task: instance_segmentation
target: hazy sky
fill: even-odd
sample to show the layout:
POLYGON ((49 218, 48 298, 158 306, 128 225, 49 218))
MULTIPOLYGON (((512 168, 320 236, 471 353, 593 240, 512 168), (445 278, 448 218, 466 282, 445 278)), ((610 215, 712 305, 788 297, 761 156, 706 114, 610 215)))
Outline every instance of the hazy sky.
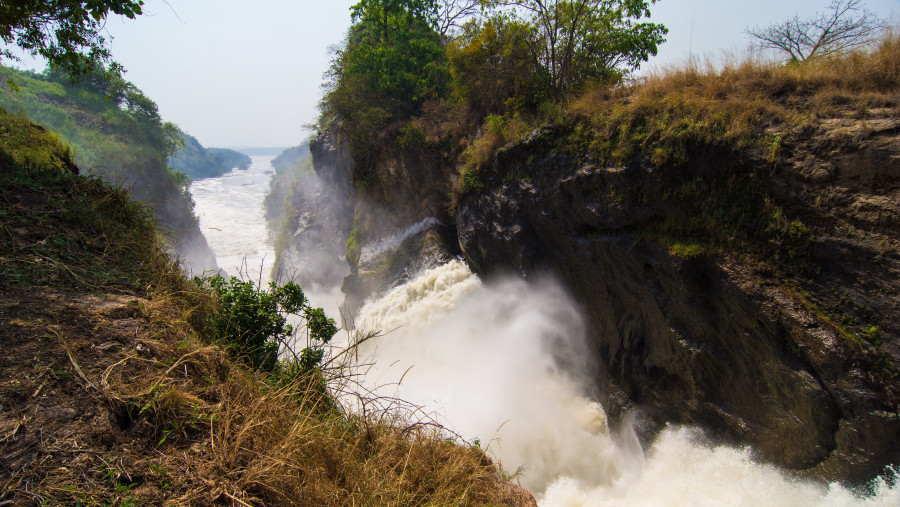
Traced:
MULTIPOLYGON (((315 121, 323 73, 328 69, 329 47, 340 44, 350 23, 349 7, 358 0, 260 0, 253 2, 230 0, 146 0, 145 14, 134 20, 113 18, 107 24, 108 33, 113 36, 112 53, 127 69, 126 77, 158 103, 163 118, 176 123, 207 147, 274 146, 294 146, 309 134, 302 126, 315 121)), ((748 26, 765 25, 799 14, 806 17, 827 5, 830 0, 661 0, 652 7, 652 21, 664 23, 669 29, 668 42, 661 46, 659 54, 644 69, 684 61, 688 55, 720 57, 723 51, 742 53, 750 43, 743 32, 748 26)), ((900 21, 900 0, 865 0, 868 7, 898 25, 900 21)))

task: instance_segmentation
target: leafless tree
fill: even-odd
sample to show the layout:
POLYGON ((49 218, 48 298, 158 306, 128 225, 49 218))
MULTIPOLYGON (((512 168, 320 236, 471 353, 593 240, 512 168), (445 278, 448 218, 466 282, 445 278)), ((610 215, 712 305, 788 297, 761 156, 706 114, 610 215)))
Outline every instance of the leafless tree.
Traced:
POLYGON ((462 26, 466 19, 478 12, 481 8, 481 0, 440 0, 438 3, 438 30, 442 38, 445 39, 451 35, 451 31, 462 26))
POLYGON ((788 61, 800 63, 809 60, 836 55, 862 47, 876 40, 887 25, 885 21, 864 7, 861 0, 833 0, 825 11, 807 19, 800 19, 797 15, 777 25, 747 29, 746 33, 754 39, 754 46, 761 49, 773 49, 784 54, 788 61))

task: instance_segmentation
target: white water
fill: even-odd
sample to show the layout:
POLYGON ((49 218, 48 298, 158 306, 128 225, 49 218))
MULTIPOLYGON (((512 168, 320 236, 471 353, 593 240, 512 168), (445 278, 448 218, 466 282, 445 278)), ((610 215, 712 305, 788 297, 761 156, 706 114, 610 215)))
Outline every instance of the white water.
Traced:
MULTIPOLYGON (((479 439, 510 473, 522 466, 520 483, 533 492, 542 506, 824 506, 900 506, 900 487, 874 482, 867 497, 861 497, 837 485, 826 485, 793 479, 779 469, 753 462, 747 450, 707 445, 698 430, 671 427, 663 432, 649 449, 643 451, 631 431, 610 432, 603 409, 588 398, 588 376, 582 319, 562 291, 550 283, 528 286, 518 280, 484 284, 458 260, 426 272, 364 307, 359 320, 391 333, 362 345, 361 360, 368 354, 377 361, 362 381, 381 394, 396 395, 423 406, 436 418, 469 440, 479 439)), ((217 254, 219 265, 236 275, 246 261, 250 276, 259 276, 259 262, 265 258, 264 283, 274 258, 268 245, 261 204, 268 187, 271 157, 254 157, 251 169, 196 182, 191 186, 204 234, 217 254)))
POLYGON ((862 498, 836 484, 828 486, 808 481, 794 480, 777 468, 753 462, 747 450, 707 446, 700 432, 683 428, 667 428, 645 454, 629 428, 617 434, 610 432, 603 409, 586 396, 588 371, 582 320, 562 291, 549 282, 530 287, 518 280, 483 285, 460 261, 428 271, 363 308, 360 322, 392 331, 379 339, 361 344, 363 357, 368 353, 375 363, 363 382, 380 394, 395 396, 422 406, 437 419, 468 439, 479 439, 501 462, 507 472, 522 468, 521 484, 534 493, 542 506, 665 505, 782 505, 787 506, 900 505, 900 488, 873 483, 874 496, 862 498))
POLYGON ((428 227, 439 224, 438 220, 432 217, 428 217, 406 228, 387 235, 372 243, 364 245, 360 253, 360 263, 366 263, 378 256, 397 249, 407 239, 423 231, 428 227))
POLYGON ((232 276, 240 276, 266 285, 271 278, 271 268, 275 259, 274 251, 268 241, 263 205, 263 201, 269 190, 269 183, 274 170, 271 164, 272 156, 253 156, 251 166, 246 170, 234 170, 219 177, 196 180, 191 184, 190 191, 196 204, 195 211, 200 221, 200 229, 214 252, 219 266, 232 276))

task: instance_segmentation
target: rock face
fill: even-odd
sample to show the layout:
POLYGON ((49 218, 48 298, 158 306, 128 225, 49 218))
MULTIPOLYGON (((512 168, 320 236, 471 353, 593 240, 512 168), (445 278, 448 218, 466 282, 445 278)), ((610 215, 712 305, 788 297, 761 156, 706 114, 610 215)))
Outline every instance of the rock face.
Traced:
POLYGON ((293 184, 290 193, 288 224, 290 228, 290 240, 278 254, 275 269, 275 274, 292 273, 303 287, 314 291, 325 290, 338 286, 349 270, 344 258, 347 238, 353 225, 354 196, 350 182, 350 174, 344 171, 352 166, 352 161, 346 152, 337 148, 328 136, 321 136, 310 146, 316 165, 315 173, 302 174, 293 184))
POLYGON ((446 203, 447 187, 444 180, 449 172, 444 159, 427 151, 407 152, 386 150, 374 157, 375 163, 363 173, 360 168, 332 136, 326 133, 317 137, 310 145, 316 174, 337 193, 349 198, 349 222, 341 244, 342 250, 349 235, 356 245, 355 256, 349 260, 351 272, 343 281, 342 289, 346 296, 345 305, 352 314, 372 295, 384 292, 423 270, 445 263, 459 253, 455 232, 455 222, 448 216, 446 203))
MULTIPOLYGON (((761 458, 826 479, 868 480, 890 463, 900 463, 900 391, 896 372, 900 371, 900 157, 899 123, 886 117, 860 128, 856 119, 827 121, 808 132, 784 135, 783 155, 777 165, 762 155, 705 145, 690 149, 686 165, 659 169, 639 159, 623 167, 605 167, 559 148, 566 132, 549 128, 497 153, 480 194, 467 196, 453 219, 448 214, 447 191, 455 171, 440 153, 387 148, 372 157, 365 174, 331 138, 321 137, 312 144, 316 172, 351 196, 358 257, 343 285, 352 304, 393 285, 418 268, 441 262, 461 252, 472 269, 484 278, 509 271, 525 278, 550 273, 565 284, 590 321, 592 349, 602 369, 597 379, 608 415, 614 419, 636 408, 641 415, 639 432, 649 440, 665 422, 697 424, 728 441, 751 444, 761 458), (672 188, 692 186, 702 189, 691 194, 705 200, 705 191, 728 190, 702 212, 715 216, 717 204, 762 211, 783 214, 788 231, 759 250, 781 256, 773 265, 743 254, 739 247, 681 254, 666 239, 666 219, 692 223, 697 208, 672 188), (801 258, 795 275, 773 271, 770 266, 795 260, 801 258)), ((734 228, 759 229, 741 218, 734 228)))
MULTIPOLYGON (((555 132, 542 133, 497 154, 485 192, 466 199, 457 216, 459 240, 467 262, 482 276, 509 269, 525 277, 548 271, 561 279, 582 305, 591 323, 593 348, 605 371, 599 383, 606 388, 605 407, 613 418, 624 409, 638 407, 645 415, 645 430, 665 421, 699 424, 736 441, 749 442, 762 457, 796 470, 811 470, 824 478, 867 479, 900 458, 900 421, 898 417, 898 296, 900 287, 897 224, 900 199, 900 148, 895 127, 867 132, 869 138, 840 146, 820 141, 795 146, 790 162, 768 174, 766 185, 785 212, 814 225, 813 261, 816 273, 803 290, 812 291, 816 301, 828 303, 837 294, 867 318, 870 330, 877 329, 878 340, 864 341, 833 322, 792 287, 766 271, 740 261, 740 255, 673 256, 668 249, 636 232, 664 217, 684 212, 675 200, 648 200, 645 195, 663 195, 667 184, 696 179, 723 185, 765 162, 708 147, 696 151, 689 163, 676 169, 656 169, 639 161, 625 167, 601 167, 554 149, 555 132)), ((827 126, 808 139, 832 139, 835 132, 827 126)))

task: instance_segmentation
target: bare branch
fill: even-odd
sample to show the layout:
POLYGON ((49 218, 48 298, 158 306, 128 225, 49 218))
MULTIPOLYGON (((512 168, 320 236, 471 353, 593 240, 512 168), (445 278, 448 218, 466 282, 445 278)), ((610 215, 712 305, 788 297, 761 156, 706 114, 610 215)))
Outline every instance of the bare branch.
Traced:
POLYGON ((447 38, 450 32, 455 29, 460 28, 464 23, 466 19, 475 14, 480 10, 481 4, 480 0, 441 0, 438 9, 438 13, 439 33, 443 39, 447 38))
POLYGON ((799 62, 838 55, 866 46, 877 40, 887 23, 875 14, 864 7, 861 0, 833 0, 826 11, 808 19, 801 19, 797 16, 775 25, 747 29, 746 33, 754 39, 754 46, 760 49, 771 49, 782 53, 788 61, 799 62))

